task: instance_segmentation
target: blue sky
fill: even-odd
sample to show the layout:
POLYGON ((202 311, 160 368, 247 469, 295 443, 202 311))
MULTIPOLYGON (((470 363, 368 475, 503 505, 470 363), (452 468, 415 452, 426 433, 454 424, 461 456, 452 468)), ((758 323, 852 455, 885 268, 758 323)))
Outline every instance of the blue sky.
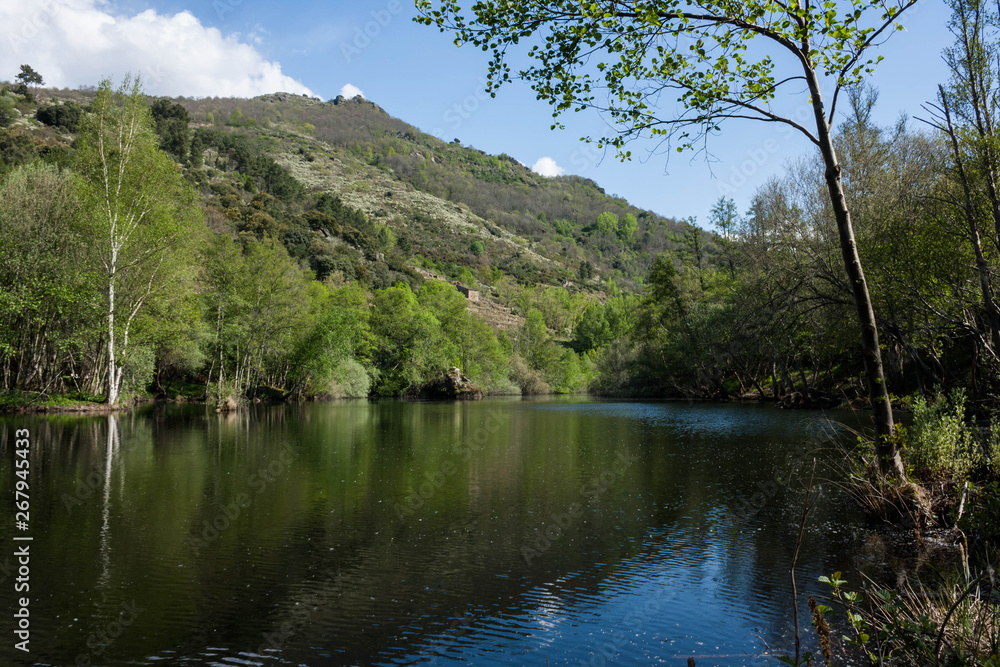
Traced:
MULTIPOLYGON (((568 173, 592 178, 609 192, 663 215, 683 218, 694 216, 705 226, 711 205, 723 194, 732 197, 744 211, 756 187, 773 174, 780 173, 786 160, 810 151, 809 142, 780 126, 743 122, 728 124, 709 146, 717 161, 709 167, 703 156, 651 154, 652 145, 635 143, 632 162, 624 164, 579 141, 580 136, 606 133, 604 120, 589 112, 562 117, 568 129, 551 131, 551 107, 536 100, 527 85, 515 82, 492 99, 483 93, 487 59, 483 52, 453 46, 450 36, 413 22, 413 0, 395 0, 279 3, 260 0, 33 0, 1 3, 0 14, 0 78, 11 79, 22 61, 33 64, 52 84, 65 87, 94 84, 103 76, 121 77, 126 71, 141 72, 151 93, 196 96, 223 94, 247 96, 280 89, 310 93, 329 100, 350 83, 390 113, 424 130, 493 153, 505 152, 530 166, 546 156, 568 173)), ((877 115, 882 123, 891 123, 902 113, 919 116, 921 103, 933 99, 937 84, 948 80, 940 55, 951 39, 945 25, 949 14, 941 0, 923 0, 902 21, 908 30, 897 34, 877 52, 886 58, 872 79, 882 94, 877 115)))

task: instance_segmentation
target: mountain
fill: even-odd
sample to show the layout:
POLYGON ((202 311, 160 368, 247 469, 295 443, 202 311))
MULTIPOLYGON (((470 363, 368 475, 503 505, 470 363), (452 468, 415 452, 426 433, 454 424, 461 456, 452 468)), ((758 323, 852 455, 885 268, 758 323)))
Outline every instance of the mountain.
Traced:
POLYGON ((456 142, 446 143, 394 118, 372 102, 360 98, 325 101, 277 93, 249 100, 231 99, 179 100, 191 114, 192 128, 210 128, 243 133, 265 144, 265 151, 311 191, 328 191, 374 220, 387 224, 418 261, 429 260, 440 270, 455 265, 481 270, 489 265, 526 282, 560 283, 579 280, 581 262, 589 262, 595 269, 591 284, 609 276, 630 286, 640 282, 657 254, 671 247, 684 225, 630 205, 624 199, 608 196, 595 182, 575 176, 544 178, 507 155, 493 156, 456 142), (597 224, 602 212, 618 218, 602 225, 597 224), (624 229, 626 216, 634 217, 634 229, 624 229))
MULTIPOLYGON (((387 114, 378 104, 359 98, 326 101, 283 92, 254 98, 159 99, 152 102, 164 148, 175 155, 204 194, 210 222, 220 231, 226 220, 244 232, 279 235, 293 255, 310 262, 321 278, 338 270, 356 275, 368 260, 385 264, 385 270, 376 267, 375 287, 421 268, 455 279, 490 284, 503 273, 524 284, 572 285, 576 289, 598 292, 609 277, 625 290, 638 289, 658 253, 676 248, 687 224, 634 207, 620 197, 609 196, 594 181, 576 176, 542 177, 507 155, 490 155, 455 141, 447 143, 387 114), (334 197, 344 209, 359 212, 348 230, 332 229, 314 216, 310 224, 305 215, 320 208, 328 215, 334 213, 323 193, 334 197), (278 201, 254 199, 261 192, 278 201), (275 165, 295 180, 282 177, 275 165)), ((75 104, 87 105, 91 91, 38 90, 38 108, 33 118, 27 108, 16 124, 29 132, 37 152, 68 151, 73 134, 65 132, 75 104)), ((6 146, 10 164, 23 157, 24 147, 6 146)))

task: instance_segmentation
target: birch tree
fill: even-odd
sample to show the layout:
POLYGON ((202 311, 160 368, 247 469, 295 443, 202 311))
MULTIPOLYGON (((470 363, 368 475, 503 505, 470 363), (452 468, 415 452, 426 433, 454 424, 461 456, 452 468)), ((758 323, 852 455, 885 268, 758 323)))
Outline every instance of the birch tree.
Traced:
POLYGON ((188 246, 196 239, 200 214, 194 202, 194 194, 183 178, 177 165, 157 147, 159 142, 139 78, 127 77, 116 91, 108 78, 102 81, 80 136, 77 167, 82 177, 81 195, 104 300, 106 359, 104 385, 108 405, 117 405, 121 396, 123 375, 130 356, 144 333, 137 319, 154 299, 170 299, 177 291, 182 266, 194 257, 188 246))

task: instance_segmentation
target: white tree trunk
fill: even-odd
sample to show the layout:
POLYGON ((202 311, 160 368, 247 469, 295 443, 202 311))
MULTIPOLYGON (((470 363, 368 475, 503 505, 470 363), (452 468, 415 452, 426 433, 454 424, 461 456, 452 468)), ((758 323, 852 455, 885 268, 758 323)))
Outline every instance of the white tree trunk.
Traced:
MULTIPOLYGON (((107 403, 112 406, 116 405, 118 400, 120 391, 119 380, 119 374, 116 359, 115 330, 115 289, 114 264, 112 264, 111 275, 108 292, 109 303, 108 312, 108 384, 107 403)), ((115 262, 114 252, 112 262, 115 262)))

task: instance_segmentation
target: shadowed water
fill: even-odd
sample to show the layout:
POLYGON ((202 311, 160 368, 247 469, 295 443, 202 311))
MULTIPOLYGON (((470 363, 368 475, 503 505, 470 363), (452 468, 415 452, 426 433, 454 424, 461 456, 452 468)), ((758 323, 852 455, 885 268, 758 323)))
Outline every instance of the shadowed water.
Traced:
MULTIPOLYGON (((835 459, 820 413, 779 411, 767 406, 569 401, 490 400, 474 403, 355 402, 260 408, 234 415, 219 415, 200 406, 161 406, 119 417, 8 417, 0 421, 0 481, 13 488, 14 428, 31 430, 31 654, 15 651, 10 630, 0 649, 0 663, 60 665, 274 665, 471 663, 540 665, 685 664, 694 655, 698 665, 776 664, 764 653, 791 651, 791 613, 788 574, 802 509, 800 490, 814 454, 835 459)), ((859 530, 856 511, 826 484, 800 554, 800 590, 819 591, 815 577, 836 570, 852 571, 859 530)), ((14 608, 13 579, 0 569, 3 608, 14 608)), ((13 553, 13 521, 0 522, 4 555, 13 553)))

